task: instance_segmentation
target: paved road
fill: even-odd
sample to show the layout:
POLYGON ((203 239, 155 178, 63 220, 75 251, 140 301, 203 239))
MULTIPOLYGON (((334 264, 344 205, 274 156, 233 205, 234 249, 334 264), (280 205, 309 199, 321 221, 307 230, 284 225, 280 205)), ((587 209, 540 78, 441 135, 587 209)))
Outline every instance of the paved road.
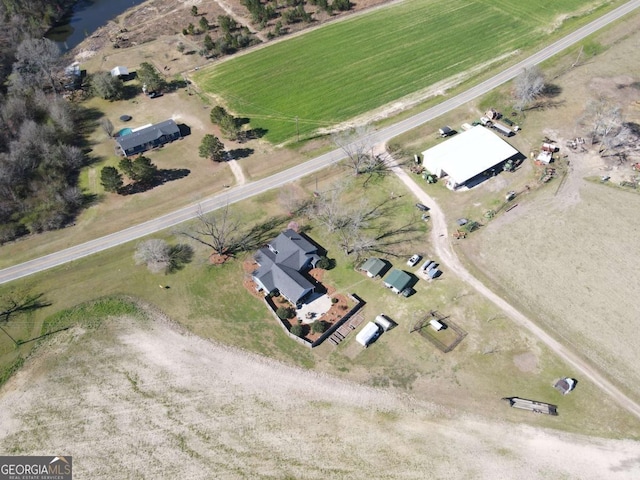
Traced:
MULTIPOLYGON (((20 264, 0 270, 0 285, 113 247, 176 225, 196 216, 200 207, 205 213, 222 207, 226 204, 240 201, 288 183, 340 161, 344 156, 342 150, 338 149, 270 177, 251 183, 235 187, 203 201, 198 205, 191 205, 157 218, 112 234, 20 264)), ((632 0, 534 54, 521 62, 468 90, 425 111, 372 134, 371 139, 376 143, 383 143, 396 136, 434 119, 484 94, 517 76, 523 68, 538 64, 623 16, 640 6, 640 0, 632 0)))
POLYGON ((582 378, 588 379, 613 399, 623 408, 640 419, 640 405, 621 391, 606 378, 596 369, 554 338, 510 304, 487 287, 469 272, 460 261, 453 247, 448 231, 444 213, 433 199, 420 187, 406 171, 395 164, 393 171, 415 196, 417 200, 430 208, 431 242, 435 249, 435 254, 441 262, 445 265, 448 272, 454 274, 494 304, 518 325, 528 330, 560 357, 579 372, 582 378))

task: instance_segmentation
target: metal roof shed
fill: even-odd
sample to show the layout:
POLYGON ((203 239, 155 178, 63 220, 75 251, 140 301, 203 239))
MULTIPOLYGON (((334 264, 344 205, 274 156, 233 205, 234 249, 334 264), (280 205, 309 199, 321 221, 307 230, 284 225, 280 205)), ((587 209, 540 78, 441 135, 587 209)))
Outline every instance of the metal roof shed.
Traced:
POLYGON ((378 258, 373 257, 364 262, 360 268, 361 271, 365 271, 370 278, 374 278, 377 276, 381 276, 387 267, 386 262, 378 258))
POLYGON ((394 269, 389 274, 384 281, 384 285, 389 288, 397 294, 401 292, 410 285, 412 279, 410 275, 402 270, 394 269))
POLYGON ((517 150, 490 130, 482 126, 478 125, 447 140, 423 152, 423 165, 430 172, 440 177, 448 175, 449 179, 448 184, 449 188, 457 188, 469 180, 504 161, 518 154, 517 150))
POLYGON ((129 74, 127 67, 121 66, 115 66, 111 71, 111 75, 115 77, 126 76, 130 75, 129 74))

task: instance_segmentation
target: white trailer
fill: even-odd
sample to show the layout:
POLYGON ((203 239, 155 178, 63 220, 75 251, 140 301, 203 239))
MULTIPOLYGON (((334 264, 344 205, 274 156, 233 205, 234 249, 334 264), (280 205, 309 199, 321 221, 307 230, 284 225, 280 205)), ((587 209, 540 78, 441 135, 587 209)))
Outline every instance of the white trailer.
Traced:
POLYGON ((435 319, 433 319, 429 321, 431 327, 436 331, 442 330, 444 327, 444 325, 442 323, 435 319))
POLYGON ((380 327, 376 323, 372 322, 368 322, 356 336, 356 341, 366 348, 371 343, 380 335, 380 327))

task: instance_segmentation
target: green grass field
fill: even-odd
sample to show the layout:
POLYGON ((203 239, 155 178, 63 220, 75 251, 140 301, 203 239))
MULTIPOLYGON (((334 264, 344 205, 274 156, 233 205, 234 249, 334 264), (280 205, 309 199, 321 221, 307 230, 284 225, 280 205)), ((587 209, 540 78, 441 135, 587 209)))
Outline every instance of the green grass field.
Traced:
MULTIPOLYGON (((318 128, 325 127, 366 112, 507 53, 528 48, 546 38, 559 17, 585 7, 585 1, 573 0, 526 2, 511 0, 454 0, 445 3, 432 0, 413 0, 331 25, 200 71, 195 76, 195 80, 202 88, 221 97, 234 112, 251 118, 251 126, 267 129, 266 138, 276 144, 296 135, 296 116, 300 135, 308 135, 318 128)), ((600 1, 593 4, 611 3, 600 1)))

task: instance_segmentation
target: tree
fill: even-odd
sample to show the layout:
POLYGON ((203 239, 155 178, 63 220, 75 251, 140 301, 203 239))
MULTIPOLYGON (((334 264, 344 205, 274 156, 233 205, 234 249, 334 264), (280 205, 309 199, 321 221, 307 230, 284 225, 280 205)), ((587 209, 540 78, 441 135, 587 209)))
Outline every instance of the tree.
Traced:
POLYGON ((304 335, 304 326, 299 324, 293 324, 290 330, 291 334, 292 334, 298 337, 303 337, 304 335))
POLYGON ((132 179, 137 182, 143 184, 148 184, 153 183, 158 173, 158 169, 156 165, 152 163, 148 157, 142 156, 138 156, 132 163, 132 179))
POLYGON ((198 14, 198 9, 196 5, 193 5, 191 9, 191 12, 192 16, 197 16, 198 14))
POLYGON ((212 39, 211 36, 207 34, 207 35, 204 36, 204 47, 207 52, 213 51, 215 47, 215 43, 212 39))
POLYGON ((627 123, 624 121, 620 105, 614 103, 608 98, 603 96, 589 100, 585 108, 585 112, 579 123, 587 128, 587 133, 591 138, 591 144, 599 143, 600 147, 598 152, 602 155, 609 151, 618 149, 621 147, 628 146, 637 140, 637 137, 627 123))
POLYGON ((98 72, 91 76, 90 84, 91 90, 93 94, 103 99, 111 101, 121 99, 124 87, 122 80, 119 78, 111 75, 110 72, 98 72))
POLYGON ((143 264, 153 273, 167 272, 170 265, 170 246, 166 241, 159 239, 150 239, 137 244, 134 255, 134 259, 137 266, 143 264))
POLYGON ((227 117, 229 115, 227 111, 221 106, 216 106, 211 110, 210 114, 210 118, 212 123, 216 125, 219 125, 223 118, 227 117))
POLYGON ((325 332, 326 330, 326 326, 324 322, 319 320, 315 320, 311 325, 311 330, 315 333, 321 334, 325 332))
POLYGON ((223 255, 232 253, 242 247, 244 240, 246 236, 242 234, 242 223, 229 211, 229 207, 227 204, 224 208, 208 214, 205 214, 200 210, 197 216, 197 221, 189 229, 178 232, 200 243, 211 248, 216 254, 223 255))
POLYGON ((208 158, 215 162, 222 162, 224 159, 225 151, 224 150, 225 146, 218 138, 210 134, 206 134, 203 138, 199 148, 199 156, 204 158, 208 158))
POLYGON ((334 134, 332 137, 334 144, 343 150, 347 156, 348 162, 353 169, 356 176, 363 172, 363 167, 366 162, 370 162, 372 157, 372 151, 375 140, 372 138, 373 130, 370 125, 364 125, 352 129, 334 134))
POLYGON ((15 54, 16 60, 13 65, 13 69, 10 80, 10 88, 12 91, 25 92, 30 92, 36 90, 42 90, 46 86, 50 86, 54 92, 58 91, 53 72, 57 66, 60 55, 60 51, 57 45, 50 40, 43 38, 23 40, 18 46, 15 54))
POLYGON ((516 100, 516 108, 521 111, 531 102, 543 92, 545 85, 544 76, 537 66, 532 66, 523 70, 516 79, 515 83, 514 96, 516 100))
POLYGON ((142 184, 152 184, 156 177, 158 172, 157 166, 153 164, 149 158, 140 155, 139 157, 132 161, 128 158, 123 158, 119 163, 119 168, 134 182, 142 184))
POLYGON ((237 22, 231 17, 222 15, 218 17, 218 23, 223 34, 228 34, 237 29, 237 22))
POLYGON ((112 137, 114 132, 114 127, 112 123, 107 117, 103 117, 100 121, 100 125, 106 134, 110 137, 112 137))
POLYGON ((140 66, 137 72, 137 75, 140 81, 144 85, 146 85, 147 91, 161 91, 165 86, 165 82, 160 76, 154 67, 150 64, 144 61, 140 66))
POLYGON ((189 23, 189 25, 187 27, 187 31, 189 35, 194 35, 195 33, 195 27, 193 23, 189 23))
POLYGON ((348 0, 333 0, 331 7, 331 10, 346 11, 350 10, 352 8, 353 4, 348 0))
POLYGON ((278 317, 282 320, 284 320, 288 319, 292 317, 294 313, 290 307, 281 306, 277 308, 276 313, 278 317))
POLYGON ((102 167, 101 174, 101 183, 104 187, 105 191, 114 193, 118 191, 123 185, 123 178, 121 173, 114 167, 110 166, 102 167))
POLYGON ((179 42, 176 47, 176 48, 179 53, 183 53, 184 52, 186 48, 184 44, 185 43, 179 42))
POLYGON ((201 17, 199 21, 199 26, 202 31, 205 32, 209 30, 209 23, 206 17, 201 17))

